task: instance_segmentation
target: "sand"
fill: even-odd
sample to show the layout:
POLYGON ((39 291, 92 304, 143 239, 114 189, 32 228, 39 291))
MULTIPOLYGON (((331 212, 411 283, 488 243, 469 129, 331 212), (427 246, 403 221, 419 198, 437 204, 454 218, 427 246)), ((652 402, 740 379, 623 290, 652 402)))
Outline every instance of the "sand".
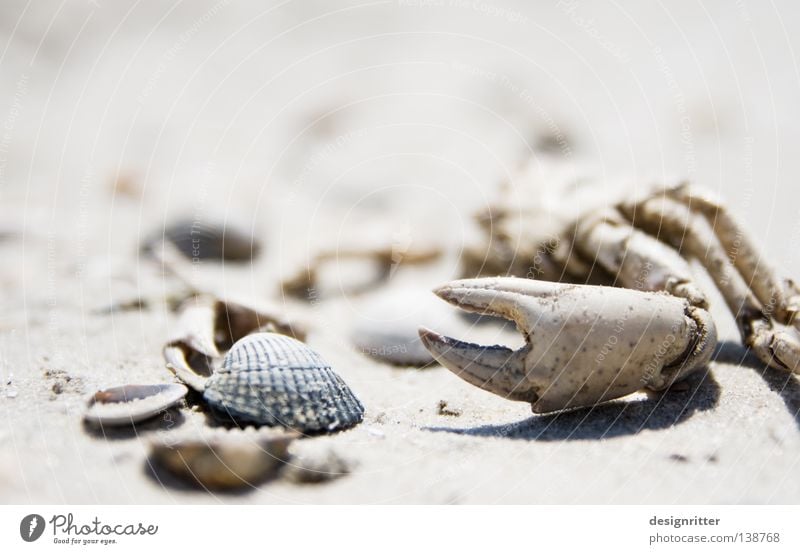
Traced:
MULTIPOLYGON (((740 347, 732 319, 716 294, 711 298, 722 341, 707 374, 695 376, 686 388, 657 396, 638 395, 590 409, 534 417, 528 405, 504 400, 469 385, 439 366, 421 370, 398 369, 364 355, 351 345, 348 333, 365 305, 393 289, 429 289, 458 275, 460 249, 476 236, 470 213, 483 209, 521 162, 550 150, 562 163, 591 167, 594 176, 637 175, 643 184, 677 174, 723 194, 772 261, 789 275, 800 276, 800 213, 798 127, 797 7, 792 3, 673 2, 655 7, 629 1, 601 6, 566 1, 545 9, 525 2, 196 2, 168 5, 74 1, 58 4, 5 1, 0 8, 0 340, 0 497, 5 503, 793 503, 800 500, 800 381, 766 367, 740 347), (138 253, 141 239, 179 217, 230 219, 263 241, 263 255, 252 265, 190 263, 190 278, 216 292, 260 299, 312 324, 308 343, 329 361, 368 407, 364 423, 346 433, 298 441, 304 453, 333 451, 356 465, 349 475, 324 483, 298 484, 283 478, 232 494, 200 492, 148 467, 149 444, 178 433, 191 435, 214 423, 201 411, 184 409, 133 428, 104 434, 81 423, 85 403, 96 390, 124 384, 171 382, 160 353, 176 322, 168 300, 182 285, 138 253), (281 296, 277 283, 322 246, 341 248, 383 236, 412 246, 437 242, 448 254, 436 264, 420 268, 400 266, 385 287, 359 294, 341 292, 360 271, 342 270, 312 304, 281 296)), ((507 331, 496 331, 503 341, 521 340, 507 331)))

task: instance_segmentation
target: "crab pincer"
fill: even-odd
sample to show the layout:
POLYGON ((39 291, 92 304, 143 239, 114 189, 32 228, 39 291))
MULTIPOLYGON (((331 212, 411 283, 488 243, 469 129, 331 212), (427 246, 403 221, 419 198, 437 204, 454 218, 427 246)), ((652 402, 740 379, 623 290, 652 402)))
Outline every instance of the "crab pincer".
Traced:
POLYGON ((446 337, 427 329, 420 329, 421 340, 437 361, 471 384, 512 400, 529 402, 535 414, 588 406, 624 396, 641 389, 662 390, 708 364, 717 342, 716 328, 709 313, 681 298, 667 294, 610 287, 568 284, 527 279, 502 277, 452 281, 435 291, 441 298, 466 311, 498 316, 515 322, 525 339, 525 345, 516 351, 503 346, 481 346, 446 337))

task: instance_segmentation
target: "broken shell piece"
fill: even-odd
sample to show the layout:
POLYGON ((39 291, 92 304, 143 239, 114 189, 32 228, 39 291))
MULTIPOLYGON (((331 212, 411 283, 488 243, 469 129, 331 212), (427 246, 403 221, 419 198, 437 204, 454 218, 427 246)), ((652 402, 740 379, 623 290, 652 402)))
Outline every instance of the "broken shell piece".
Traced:
POLYGON ((148 253, 155 251, 166 241, 172 243, 178 251, 186 257, 193 260, 201 260, 243 262, 250 261, 258 255, 261 247, 259 241, 249 233, 239 229, 228 222, 223 223, 186 219, 169 225, 160 232, 156 233, 143 243, 142 251, 148 253))
POLYGON ((226 299, 227 300, 217 300, 214 307, 215 313, 215 340, 219 348, 225 350, 231 348, 233 344, 245 336, 259 330, 267 331, 289 336, 301 341, 305 340, 307 333, 306 326, 277 314, 277 308, 257 305, 252 306, 244 303, 226 299))
POLYGON ((297 435, 293 433, 282 433, 269 436, 259 436, 255 437, 245 433, 229 433, 207 439, 198 439, 183 440, 176 443, 156 443, 151 446, 150 461, 183 481, 209 489, 222 490, 253 486, 275 476, 278 470, 289 458, 288 447, 297 435))
POLYGON ((198 391, 203 392, 205 377, 211 375, 215 359, 222 356, 221 351, 227 350, 238 340, 251 333, 261 329, 294 336, 301 340, 305 338, 306 332, 304 326, 279 316, 266 313, 266 310, 258 310, 237 302, 221 300, 211 295, 197 295, 187 300, 181 305, 179 317, 173 337, 164 348, 163 353, 167 366, 183 382, 198 391))
POLYGON ((193 297, 185 301, 179 309, 179 316, 176 326, 175 338, 171 342, 183 342, 188 349, 209 358, 219 357, 220 353, 216 343, 215 337, 217 333, 216 324, 217 319, 216 300, 212 297, 203 295, 193 297))
POLYGON ((181 384, 174 383, 170 384, 146 385, 127 385, 99 391, 90 399, 84 418, 88 423, 107 426, 128 425, 151 418, 180 402, 188 392, 187 387, 181 384))
POLYGON ((205 381, 204 398, 215 412, 238 423, 249 423, 290 428, 306 433, 335 431, 352 427, 363 420, 364 407, 345 383, 316 352, 303 343, 287 336, 273 333, 256 333, 239 340, 226 355, 221 368, 205 381))
POLYGON ((266 329, 277 333, 289 335, 303 341, 307 334, 304 326, 274 313, 268 308, 252 307, 243 303, 219 298, 209 294, 200 294, 187 299, 179 308, 179 317, 171 343, 184 343, 187 348, 209 358, 220 357, 220 352, 229 349, 236 341, 257 330, 266 329))

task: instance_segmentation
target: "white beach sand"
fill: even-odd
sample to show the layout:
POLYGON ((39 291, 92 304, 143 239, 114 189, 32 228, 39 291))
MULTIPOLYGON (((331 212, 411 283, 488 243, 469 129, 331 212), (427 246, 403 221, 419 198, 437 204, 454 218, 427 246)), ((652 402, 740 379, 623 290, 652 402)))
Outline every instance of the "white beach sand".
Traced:
POLYGON ((733 320, 716 295, 713 308, 723 341, 707 375, 691 379, 689 389, 550 416, 533 416, 527 404, 510 402, 470 386, 439 366, 424 370, 397 369, 374 361, 351 348, 347 331, 370 296, 329 295, 311 304, 281 297, 277 282, 321 244, 342 247, 375 227, 419 245, 435 240, 449 251, 439 264, 425 268, 400 267, 388 286, 429 289, 458 275, 458 253, 476 232, 470 214, 486 206, 502 182, 544 142, 555 142, 564 163, 584 162, 601 176, 642 175, 642 183, 677 174, 723 194, 776 266, 800 278, 800 155, 800 76, 795 51, 800 14, 794 2, 561 3, 548 8, 521 1, 237 2, 4 2, 0 7, 0 420, 0 501, 9 503, 796 503, 800 499, 800 380, 766 367, 740 348, 733 320), (81 424, 83 405, 96 390, 121 384, 170 382, 160 352, 175 319, 163 298, 178 285, 137 253, 141 238, 180 216, 226 218, 254 232, 264 242, 264 255, 251 266, 195 264, 191 277, 217 291, 265 299, 314 326, 309 341, 353 388, 368 409, 364 424, 344 433, 300 441, 304 450, 332 448, 357 464, 352 474, 328 483, 302 486, 278 479, 236 494, 213 494, 186 487, 146 467, 148 444, 171 433, 191 433, 209 424, 202 413, 189 410, 104 437, 81 424), (142 296, 145 309, 102 313, 102 307, 142 296), (462 415, 439 415, 440 400, 462 415))

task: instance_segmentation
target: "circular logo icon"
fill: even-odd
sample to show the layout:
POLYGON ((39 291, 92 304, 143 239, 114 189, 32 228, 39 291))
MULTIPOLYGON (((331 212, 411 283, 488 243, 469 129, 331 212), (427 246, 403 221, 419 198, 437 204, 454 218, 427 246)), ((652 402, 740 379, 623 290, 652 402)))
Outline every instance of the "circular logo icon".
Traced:
POLYGON ((45 529, 45 520, 40 514, 30 514, 23 518, 20 524, 20 534, 22 539, 27 542, 33 542, 40 538, 45 529))

